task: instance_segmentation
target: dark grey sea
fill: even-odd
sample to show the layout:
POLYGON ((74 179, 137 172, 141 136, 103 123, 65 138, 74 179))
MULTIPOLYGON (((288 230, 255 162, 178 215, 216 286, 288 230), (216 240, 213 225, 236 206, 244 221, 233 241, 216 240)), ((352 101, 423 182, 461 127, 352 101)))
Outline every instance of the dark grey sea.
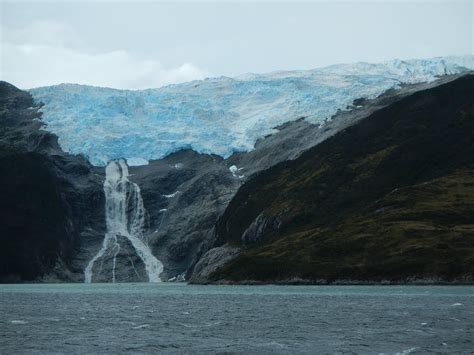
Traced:
POLYGON ((190 353, 218 352, 223 353, 371 353, 400 354, 433 352, 452 353, 472 353, 474 349, 474 287, 460 286, 198 286, 172 283, 144 284, 36 284, 0 285, 0 352, 4 354, 25 353, 153 353, 159 352, 190 353))

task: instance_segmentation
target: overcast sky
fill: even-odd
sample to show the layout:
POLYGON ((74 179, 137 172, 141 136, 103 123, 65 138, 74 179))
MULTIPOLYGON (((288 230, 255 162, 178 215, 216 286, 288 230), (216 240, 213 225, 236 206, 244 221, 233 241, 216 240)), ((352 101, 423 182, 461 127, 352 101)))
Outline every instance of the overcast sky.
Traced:
POLYGON ((361 61, 375 62, 397 58, 404 59, 451 55, 473 54, 473 0, 425 1, 375 1, 367 2, 353 1, 277 2, 262 1, 256 3, 246 2, 170 3, 146 1, 142 2, 93 1, 33 2, 0 0, 1 22, 0 80, 6 80, 23 89, 67 82, 122 88, 145 88, 220 75, 235 76, 243 73, 295 69, 308 69, 337 63, 361 61))

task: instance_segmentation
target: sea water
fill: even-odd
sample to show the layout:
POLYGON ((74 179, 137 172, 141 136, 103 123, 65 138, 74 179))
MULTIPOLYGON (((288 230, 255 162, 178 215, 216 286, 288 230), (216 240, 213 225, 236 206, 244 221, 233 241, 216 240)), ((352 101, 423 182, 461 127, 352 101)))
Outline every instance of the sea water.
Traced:
POLYGON ((54 353, 184 352, 316 353, 327 352, 384 353, 453 352, 470 353, 474 348, 474 287, 466 286, 202 286, 173 283, 150 284, 146 283, 117 284, 34 284, 0 285, 0 353, 54 353))

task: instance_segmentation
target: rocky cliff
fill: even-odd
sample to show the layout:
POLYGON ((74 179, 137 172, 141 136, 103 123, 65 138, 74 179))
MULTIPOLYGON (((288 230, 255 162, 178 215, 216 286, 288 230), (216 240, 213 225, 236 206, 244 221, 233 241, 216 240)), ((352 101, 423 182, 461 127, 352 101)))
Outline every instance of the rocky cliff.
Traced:
POLYGON ((0 196, 0 261, 0 281, 7 282, 33 280, 52 275, 56 278, 67 279, 71 273, 78 272, 70 262, 86 239, 87 234, 102 234, 104 228, 103 211, 102 176, 100 171, 96 171, 83 157, 66 154, 57 145, 57 137, 44 130, 41 120, 40 105, 34 103, 31 95, 5 82, 0 82, 0 196))

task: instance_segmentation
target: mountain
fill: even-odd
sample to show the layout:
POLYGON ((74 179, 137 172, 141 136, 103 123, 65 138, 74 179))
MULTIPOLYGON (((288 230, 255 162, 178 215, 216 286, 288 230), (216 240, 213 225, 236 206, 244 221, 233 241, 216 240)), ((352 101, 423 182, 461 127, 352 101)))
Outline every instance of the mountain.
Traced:
MULTIPOLYGON (((268 169, 277 164, 297 159, 308 150, 386 108, 420 91, 438 87, 463 76, 472 66, 472 57, 341 65, 309 71, 283 72, 234 78, 219 78, 141 91, 125 91, 68 84, 31 90, 29 94, 3 82, 0 94, 0 152, 2 171, 1 231, 2 257, 0 281, 16 280, 126 282, 193 279, 209 281, 208 275, 248 247, 227 241, 228 235, 222 232, 221 224, 236 203, 231 200, 268 169)), ((238 224, 234 233, 241 233, 238 224)))
POLYGON ((295 160, 282 162, 250 178, 239 190, 216 225, 216 242, 195 267, 192 282, 292 282, 315 283, 348 282, 408 282, 417 280, 471 282, 474 270, 474 74, 469 74, 448 83, 415 93, 389 105, 305 152, 295 160))
MULTIPOLYGON (((276 133, 258 140, 253 151, 236 153, 225 159, 218 155, 201 154, 191 150, 183 150, 173 153, 162 159, 150 161, 148 165, 130 167, 130 180, 139 186, 148 217, 147 221, 146 240, 153 253, 163 263, 164 269, 161 280, 189 278, 192 274, 194 266, 215 241, 215 224, 241 185, 254 174, 279 162, 298 157, 302 152, 330 137, 340 130, 351 125, 387 105, 420 90, 452 80, 457 76, 445 76, 430 83, 406 85, 396 90, 390 90, 374 100, 359 100, 357 108, 340 112, 323 126, 311 124, 304 119, 297 120, 277 127, 276 133)), ((115 266, 116 281, 147 281, 134 250, 122 243, 116 258, 112 249, 101 262, 101 272, 93 277, 93 281, 110 281, 115 266), (130 258, 134 260, 132 265, 130 258)), ((85 265, 101 247, 104 236, 87 239, 71 262, 74 265, 85 265)), ((81 280, 82 275, 78 274, 74 279, 81 280)))

